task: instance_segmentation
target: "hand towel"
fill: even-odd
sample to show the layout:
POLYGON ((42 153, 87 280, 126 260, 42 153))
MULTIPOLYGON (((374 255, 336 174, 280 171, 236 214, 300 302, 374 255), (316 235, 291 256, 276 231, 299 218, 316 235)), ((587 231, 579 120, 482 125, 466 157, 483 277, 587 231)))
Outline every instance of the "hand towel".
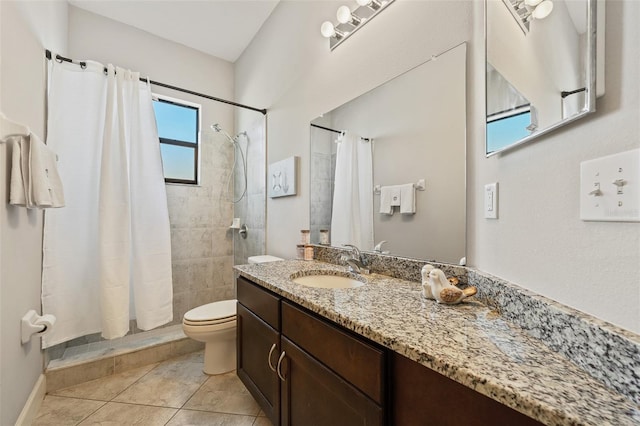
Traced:
POLYGON ((391 206, 394 207, 398 206, 399 208, 401 205, 401 185, 392 185, 394 186, 389 186, 390 190, 391 202, 391 206))
POLYGON ((415 214, 416 210, 415 201, 415 188, 413 183, 408 183, 410 184, 399 185, 401 194, 400 207, 400 214, 415 214))
POLYGON ((57 157, 34 133, 28 135, 11 137, 14 143, 13 148, 10 193, 10 204, 19 205, 29 208, 59 208, 65 205, 62 183, 57 168, 57 157))
POLYGON ((389 186, 382 186, 380 189, 380 208, 379 212, 382 214, 393 215, 392 198, 394 192, 393 187, 389 186))
POLYGON ((27 188, 25 187, 22 170, 28 167, 29 149, 29 144, 23 144, 23 137, 14 136, 6 139, 7 142, 12 142, 12 163, 11 170, 10 193, 10 204, 14 205, 25 206, 27 205, 27 188), (25 160, 23 164, 23 159, 25 160))

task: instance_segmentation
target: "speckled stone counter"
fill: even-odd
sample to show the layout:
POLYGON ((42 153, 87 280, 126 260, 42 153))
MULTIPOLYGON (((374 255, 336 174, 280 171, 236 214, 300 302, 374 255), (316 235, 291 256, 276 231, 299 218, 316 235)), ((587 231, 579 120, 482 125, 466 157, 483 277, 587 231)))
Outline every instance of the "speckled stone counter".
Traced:
POLYGON ((640 407, 628 397, 612 390, 577 366, 563 355, 553 350, 493 309, 481 298, 471 298, 459 305, 449 306, 422 299, 420 283, 376 274, 366 275, 367 284, 358 288, 344 289, 311 288, 294 283, 290 278, 293 274, 308 270, 327 270, 346 271, 342 266, 316 261, 288 260, 254 265, 241 265, 235 267, 239 274, 276 293, 320 315, 477 391, 542 422, 551 425, 640 425, 640 407))

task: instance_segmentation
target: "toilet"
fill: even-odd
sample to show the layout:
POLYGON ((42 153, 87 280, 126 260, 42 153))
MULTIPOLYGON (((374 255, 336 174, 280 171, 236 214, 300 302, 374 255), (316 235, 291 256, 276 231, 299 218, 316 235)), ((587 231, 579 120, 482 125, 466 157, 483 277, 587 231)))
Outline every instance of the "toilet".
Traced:
MULTIPOLYGON (((236 368, 236 299, 209 303, 192 309, 183 315, 182 327, 185 335, 194 340, 205 343, 204 364, 203 371, 209 375, 214 375, 226 373, 232 371, 236 368)), ((283 260, 277 257, 268 255, 250 256, 247 261, 251 264, 262 263, 283 260)))

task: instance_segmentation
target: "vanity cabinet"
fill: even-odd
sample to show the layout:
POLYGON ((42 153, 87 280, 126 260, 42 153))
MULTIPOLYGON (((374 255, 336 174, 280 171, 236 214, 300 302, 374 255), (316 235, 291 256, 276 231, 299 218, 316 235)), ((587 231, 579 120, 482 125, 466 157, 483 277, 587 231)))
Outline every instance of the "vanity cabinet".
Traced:
POLYGON ((390 424, 397 426, 432 425, 445 426, 484 426, 488 425, 497 426, 539 426, 543 424, 531 418, 411 360, 397 353, 392 353, 390 363, 391 403, 393 415, 390 424))
POLYGON ((241 277, 238 281, 238 375, 275 426, 381 426, 385 424, 396 426, 433 425, 442 426, 513 426, 533 426, 541 423, 397 353, 382 347, 241 277))
POLYGON ((280 408, 280 381, 276 373, 275 367, 280 353, 280 298, 240 277, 237 281, 237 294, 238 298, 237 313, 237 375, 257 401, 267 416, 275 426, 279 424, 280 408))
POLYGON ((238 375, 270 419, 274 425, 300 426, 323 425, 340 426, 382 426, 385 421, 385 351, 325 320, 240 277, 238 281, 238 375))
POLYGON ((359 338, 348 333, 320 318, 288 302, 283 301, 281 310, 282 320, 282 348, 286 361, 280 370, 284 380, 281 385, 282 400, 281 413, 282 425, 292 426, 303 425, 343 425, 347 426, 368 425, 384 425, 384 374, 385 352, 359 338))

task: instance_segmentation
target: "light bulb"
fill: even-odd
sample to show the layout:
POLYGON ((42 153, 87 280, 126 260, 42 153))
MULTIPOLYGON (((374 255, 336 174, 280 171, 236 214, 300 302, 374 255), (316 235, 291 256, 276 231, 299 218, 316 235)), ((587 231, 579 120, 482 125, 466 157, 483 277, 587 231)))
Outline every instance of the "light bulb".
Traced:
POLYGON ((533 10, 532 14, 533 18, 538 19, 543 19, 547 17, 552 12, 553 8, 553 2, 550 0, 544 0, 533 10))
POLYGON ((330 21, 325 21, 321 26, 321 33, 324 37, 329 38, 335 35, 336 34, 334 26, 330 21))
MULTIPOLYGON (((360 6, 365 7, 369 7, 374 10, 378 10, 381 6, 381 3, 376 0, 356 0, 357 4, 360 6)), ((386 0, 382 2, 382 5, 384 5, 388 2, 386 0)))
POLYGON ((338 8, 337 13, 337 19, 339 23, 345 24, 351 21, 352 20, 352 16, 351 11, 348 6, 342 6, 338 8))

